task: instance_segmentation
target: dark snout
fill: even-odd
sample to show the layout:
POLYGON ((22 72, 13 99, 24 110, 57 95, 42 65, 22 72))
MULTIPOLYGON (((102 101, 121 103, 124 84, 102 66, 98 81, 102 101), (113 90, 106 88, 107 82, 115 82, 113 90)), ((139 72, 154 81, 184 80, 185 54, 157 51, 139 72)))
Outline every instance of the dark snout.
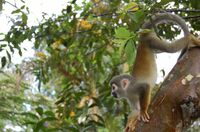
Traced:
POLYGON ((112 92, 111 95, 116 98, 118 98, 116 93, 114 92, 112 92))

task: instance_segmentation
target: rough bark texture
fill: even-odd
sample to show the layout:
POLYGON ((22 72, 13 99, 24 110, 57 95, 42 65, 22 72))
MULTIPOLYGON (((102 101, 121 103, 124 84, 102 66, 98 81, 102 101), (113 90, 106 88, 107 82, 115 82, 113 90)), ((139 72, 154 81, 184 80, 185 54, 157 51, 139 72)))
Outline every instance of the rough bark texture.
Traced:
POLYGON ((129 132, 181 132, 192 124, 200 115, 200 48, 192 48, 179 60, 161 86, 160 90, 158 91, 153 100, 148 111, 150 118, 150 122, 146 123, 139 121, 135 120, 135 121, 129 130, 129 132))

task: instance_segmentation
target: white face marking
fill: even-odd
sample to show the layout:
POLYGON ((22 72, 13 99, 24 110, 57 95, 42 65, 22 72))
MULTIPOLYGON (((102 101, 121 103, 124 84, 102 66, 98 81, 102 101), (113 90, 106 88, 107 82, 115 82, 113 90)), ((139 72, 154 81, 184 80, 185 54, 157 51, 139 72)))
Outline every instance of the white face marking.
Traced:
POLYGON ((112 84, 111 89, 112 87, 112 91, 114 91, 118 90, 118 86, 116 84, 112 84))
POLYGON ((118 91, 118 86, 116 84, 112 84, 111 87, 111 93, 113 97, 118 98, 118 94, 117 89, 118 91))

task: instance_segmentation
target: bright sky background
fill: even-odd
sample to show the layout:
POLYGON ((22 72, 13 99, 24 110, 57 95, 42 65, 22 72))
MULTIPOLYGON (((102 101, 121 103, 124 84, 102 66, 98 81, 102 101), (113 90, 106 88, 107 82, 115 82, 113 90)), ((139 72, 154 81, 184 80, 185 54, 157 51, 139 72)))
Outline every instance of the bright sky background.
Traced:
MULTIPOLYGON (((67 5, 67 0, 25 0, 26 4, 28 7, 30 11, 30 13, 28 17, 28 23, 30 26, 35 25, 37 25, 42 19, 42 13, 44 12, 48 14, 50 16, 53 14, 60 14, 62 9, 67 5)), ((3 5, 3 11, 0 15, 0 30, 1 34, 2 32, 6 33, 9 30, 10 26, 11 23, 8 23, 9 17, 11 16, 11 12, 16 9, 7 3, 3 5)), ((26 41, 22 44, 22 47, 27 49, 27 51, 23 51, 23 57, 19 56, 17 52, 13 55, 14 57, 14 59, 12 59, 13 63, 17 64, 21 62, 24 58, 33 57, 34 55, 34 50, 32 49, 33 43, 26 41)), ((17 7, 21 7, 21 3, 20 1, 18 2, 16 2, 17 7)), ((18 1, 19 0, 7 0, 11 3, 14 4, 14 1, 18 1)), ((0 55, 2 55, 1 53, 0 55)))

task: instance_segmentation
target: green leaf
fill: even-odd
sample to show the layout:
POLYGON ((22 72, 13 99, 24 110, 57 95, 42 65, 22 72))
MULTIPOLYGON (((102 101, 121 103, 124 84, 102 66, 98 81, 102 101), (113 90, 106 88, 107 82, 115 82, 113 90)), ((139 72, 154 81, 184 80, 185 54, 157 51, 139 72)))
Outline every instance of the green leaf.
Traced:
POLYGON ((33 113, 29 112, 24 112, 20 114, 23 115, 27 117, 29 117, 35 119, 39 119, 37 115, 33 113))
POLYGON ((21 17, 22 17, 22 20, 24 24, 27 24, 27 20, 28 18, 26 14, 24 12, 21 17))
POLYGON ((70 5, 71 6, 67 6, 67 13, 70 13, 72 10, 72 6, 70 5))
POLYGON ((2 11, 3 1, 4 0, 0 0, 0 11, 2 11))
POLYGON ((25 5, 24 5, 20 8, 23 9, 25 8, 25 5))
POLYGON ((35 41, 34 46, 37 50, 38 49, 40 44, 38 41, 35 41))
POLYGON ((137 11, 139 8, 137 4, 138 3, 133 2, 129 2, 131 3, 128 3, 128 5, 124 6, 123 10, 127 11, 125 12, 130 11, 137 11))
POLYGON ((18 52, 20 56, 22 56, 22 52, 20 48, 18 48, 18 52))
MULTIPOLYGON (((67 127, 65 128, 71 132, 79 132, 78 128, 75 128, 75 126, 69 126, 71 127, 67 127)), ((83 130, 82 132, 84 132, 83 130)))
POLYGON ((130 37, 130 33, 127 29, 123 27, 118 27, 120 28, 115 29, 115 36, 116 38, 127 39, 130 37))
POLYGON ((55 116, 54 112, 50 111, 45 111, 44 114, 48 116, 54 117, 55 116))
POLYGON ((34 129, 34 132, 37 132, 42 129, 46 127, 48 127, 48 121, 53 121, 57 119, 54 117, 47 117, 39 121, 36 125, 34 129))
POLYGON ((42 122, 49 121, 53 121, 57 119, 54 117, 47 117, 41 120, 42 122))
POLYGON ((140 10, 136 12, 131 14, 132 15, 129 15, 133 21, 135 21, 137 23, 143 20, 141 19, 144 19, 144 14, 145 16, 144 10, 140 10))
POLYGON ((129 65, 132 65, 135 59, 135 51, 134 42, 132 40, 128 40, 130 41, 127 41, 125 49, 125 53, 127 58, 127 61, 129 65))
POLYGON ((8 57, 9 61, 10 63, 11 61, 11 57, 10 53, 6 50, 6 53, 8 57))
POLYGON ((2 48, 7 46, 7 44, 1 44, 0 47, 2 48))
POLYGON ((142 29, 138 31, 138 34, 144 34, 152 32, 152 30, 150 29, 142 29))
POLYGON ((37 113, 41 116, 43 115, 43 108, 39 107, 38 107, 35 109, 37 113))
POLYGON ((18 9, 14 11, 13 10, 11 14, 15 14, 21 12, 21 9, 18 9))
POLYGON ((6 64, 7 60, 5 56, 1 58, 1 63, 2 69, 6 64))
POLYGON ((34 132, 39 132, 40 129, 44 128, 44 123, 45 122, 41 121, 37 123, 34 129, 34 132))
POLYGON ((117 39, 111 40, 115 43, 120 44, 126 44, 124 43, 128 40, 117 39))
POLYGON ((9 48, 12 53, 14 53, 14 50, 12 46, 10 45, 9 44, 9 48))
POLYGON ((25 125, 30 125, 31 124, 32 125, 36 123, 32 121, 24 121, 26 122, 22 124, 25 125))

